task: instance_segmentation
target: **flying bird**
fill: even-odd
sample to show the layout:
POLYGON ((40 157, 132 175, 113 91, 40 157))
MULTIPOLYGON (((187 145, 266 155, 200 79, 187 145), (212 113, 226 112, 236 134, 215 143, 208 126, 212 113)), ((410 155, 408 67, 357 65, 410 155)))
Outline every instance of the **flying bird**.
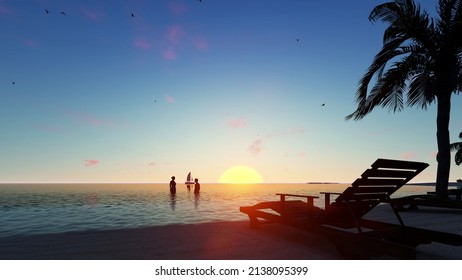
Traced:
POLYGON ((298 42, 301 40, 298 38, 295 40, 298 42))
POLYGON ((45 9, 46 14, 49 14, 49 10, 45 9))
POLYGON ((321 106, 325 106, 325 103, 324 103, 322 104, 321 105, 321 106))
POLYGON ((62 15, 66 15, 66 13, 62 11, 60 12, 62 15))
POLYGON ((131 12, 131 17, 135 17, 136 16, 132 13, 131 12))
POLYGON ((13 80, 12 84, 15 85, 15 82, 13 80))

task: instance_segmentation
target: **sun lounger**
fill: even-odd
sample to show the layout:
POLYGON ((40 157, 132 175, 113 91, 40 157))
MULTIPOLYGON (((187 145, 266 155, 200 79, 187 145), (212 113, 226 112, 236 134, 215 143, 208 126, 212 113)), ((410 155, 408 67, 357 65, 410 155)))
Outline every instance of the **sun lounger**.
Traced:
POLYGON ((279 193, 279 200, 259 203, 253 206, 240 207, 240 211, 248 215, 251 227, 257 228, 263 223, 279 223, 295 227, 313 233, 322 235, 329 239, 346 258, 369 258, 377 256, 389 255, 397 258, 410 259, 416 258, 416 252, 415 247, 420 244, 427 244, 433 242, 438 242, 458 246, 462 245, 462 236, 455 234, 411 227, 405 225, 398 212, 391 202, 390 196, 428 166, 426 163, 383 159, 378 159, 356 180, 342 193, 334 193, 324 192, 325 200, 325 205, 324 209, 315 206, 313 202, 318 196, 300 195, 295 195, 279 193), (397 219, 396 224, 373 220, 365 219, 364 216, 381 203, 389 203, 397 219), (331 203, 332 196, 336 194, 336 199, 331 203), (298 200, 289 199, 294 197, 298 200), (307 201, 300 200, 300 197, 307 201))
POLYGON ((399 211, 412 210, 417 210, 421 206, 442 208, 457 209, 462 209, 462 189, 449 189, 447 192, 447 196, 444 198, 437 196, 435 192, 427 192, 427 194, 405 196, 392 199, 393 203, 399 211))

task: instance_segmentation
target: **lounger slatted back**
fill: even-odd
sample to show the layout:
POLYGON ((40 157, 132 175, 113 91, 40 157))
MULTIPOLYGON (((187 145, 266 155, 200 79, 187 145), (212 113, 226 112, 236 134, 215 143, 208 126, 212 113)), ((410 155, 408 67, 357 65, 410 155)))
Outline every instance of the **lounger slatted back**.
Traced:
POLYGON ((258 228, 259 223, 268 222, 275 222, 294 227, 324 236, 332 242, 341 254, 348 258, 367 258, 373 256, 388 255, 405 259, 417 257, 415 247, 421 244, 427 244, 434 242, 455 246, 462 246, 462 235, 452 233, 412 227, 405 225, 389 196, 395 192, 427 167, 427 163, 382 159, 378 159, 348 188, 342 193, 331 193, 325 192, 325 210, 312 205, 317 196, 279 193, 280 201, 261 202, 253 206, 246 206, 240 207, 240 211, 249 215, 251 227, 258 228), (363 216, 382 202, 388 202, 400 224, 367 219, 363 216), (306 198, 306 202, 300 201, 286 200, 291 197, 306 198), (334 202, 330 204, 330 198, 332 194, 338 195, 334 202), (267 212, 270 208, 274 212, 267 212))
MULTIPOLYGON (((361 218, 379 204, 385 202, 389 202, 390 196, 407 183, 428 166, 428 163, 406 161, 383 159, 377 159, 361 176, 353 182, 351 186, 338 196, 332 204, 325 206, 329 217, 330 222, 334 221, 338 221, 338 225, 344 224, 346 227, 357 219, 361 218)), ((328 192, 324 194, 330 195, 328 192)))
POLYGON ((427 163, 382 159, 378 159, 348 188, 342 193, 331 193, 325 192, 325 209, 314 206, 313 201, 317 196, 294 194, 279 193, 280 200, 274 201, 261 202, 251 206, 240 207, 240 211, 248 215, 251 227, 258 228, 260 223, 279 223, 324 236, 332 242, 341 254, 348 258, 359 258, 384 255, 389 255, 404 259, 417 257, 415 247, 421 244, 427 244, 434 242, 455 246, 462 246, 462 235, 457 234, 407 226, 403 222, 390 197, 395 192, 427 167, 427 163), (364 215, 383 202, 388 202, 399 222, 398 224, 376 220, 367 219, 364 215), (330 204, 330 198, 332 194, 338 195, 334 202, 330 204), (294 197, 307 199, 305 201, 289 200, 294 197))

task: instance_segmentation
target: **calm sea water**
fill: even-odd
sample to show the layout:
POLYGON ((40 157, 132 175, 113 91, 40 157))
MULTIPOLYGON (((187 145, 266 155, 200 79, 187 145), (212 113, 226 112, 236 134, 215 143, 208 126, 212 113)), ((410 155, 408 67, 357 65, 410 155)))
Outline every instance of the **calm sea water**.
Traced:
MULTIPOLYGON (((0 184, 0 237, 74 231, 115 229, 141 227, 171 224, 185 224, 218 221, 230 221, 247 220, 247 216, 239 211, 239 206, 248 206, 263 201, 274 200, 278 198, 275 193, 281 192, 298 194, 319 195, 320 199, 316 200, 315 204, 322 208, 324 201, 319 192, 324 191, 341 192, 349 185, 345 184, 261 184, 243 185, 221 184, 201 184, 201 194, 197 196, 181 184, 177 185, 177 193, 174 197, 168 193, 168 184, 0 184)), ((400 196, 431 191, 434 187, 422 186, 404 186, 394 196, 400 196)))

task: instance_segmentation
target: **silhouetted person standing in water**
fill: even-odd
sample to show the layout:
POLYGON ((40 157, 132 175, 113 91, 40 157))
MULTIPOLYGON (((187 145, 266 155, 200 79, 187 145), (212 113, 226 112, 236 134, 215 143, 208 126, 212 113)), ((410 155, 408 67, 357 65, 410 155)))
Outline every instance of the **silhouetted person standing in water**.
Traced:
POLYGON ((175 176, 172 176, 171 179, 173 180, 171 180, 169 185, 170 189, 170 193, 172 194, 176 194, 176 187, 175 176))
POLYGON ((196 179, 195 177, 194 192, 195 194, 199 194, 200 192, 200 184, 197 177, 196 179))

